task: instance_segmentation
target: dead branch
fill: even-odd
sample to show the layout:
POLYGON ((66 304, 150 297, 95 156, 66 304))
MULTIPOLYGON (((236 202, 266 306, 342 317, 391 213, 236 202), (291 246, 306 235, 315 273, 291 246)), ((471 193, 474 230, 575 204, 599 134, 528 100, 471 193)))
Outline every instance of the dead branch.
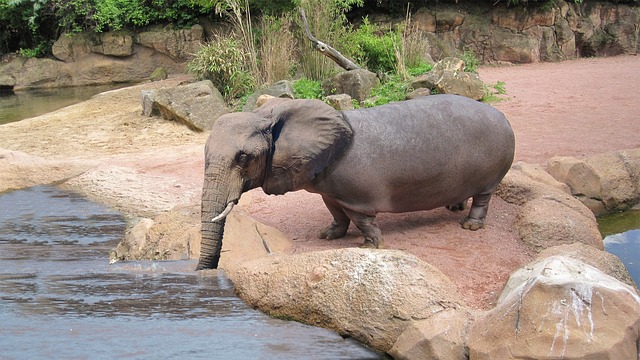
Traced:
POLYGON ((302 19, 303 25, 304 30, 306 35, 313 44, 315 49, 319 51, 326 56, 332 60, 341 67, 346 70, 352 70, 359 69, 360 67, 329 45, 324 43, 325 42, 320 41, 311 34, 305 13, 304 9, 300 7, 299 10, 302 19))

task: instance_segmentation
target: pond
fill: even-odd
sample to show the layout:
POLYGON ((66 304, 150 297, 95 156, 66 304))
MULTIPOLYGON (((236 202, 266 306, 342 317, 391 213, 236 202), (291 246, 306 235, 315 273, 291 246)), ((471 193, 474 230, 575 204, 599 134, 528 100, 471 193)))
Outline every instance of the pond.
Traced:
POLYGON ((94 95, 106 91, 124 87, 132 84, 111 84, 107 85, 76 87, 49 89, 23 90, 15 91, 0 91, 0 125, 25 119, 41 115, 71 105, 87 100, 94 95))
POLYGON ((599 217, 598 222, 599 228, 604 238, 604 243, 606 250, 620 258, 629 272, 636 285, 640 285, 640 209, 633 209, 625 212, 611 214, 599 217))
POLYGON ((195 261, 145 261, 108 264, 108 252, 123 237, 126 222, 122 215, 82 197, 50 186, 39 186, 0 195, 0 332, 0 358, 14 359, 65 358, 125 358, 292 359, 380 359, 380 355, 349 339, 344 339, 334 332, 297 323, 271 318, 249 307, 235 295, 231 283, 222 272, 205 274, 193 271, 196 265, 195 261))

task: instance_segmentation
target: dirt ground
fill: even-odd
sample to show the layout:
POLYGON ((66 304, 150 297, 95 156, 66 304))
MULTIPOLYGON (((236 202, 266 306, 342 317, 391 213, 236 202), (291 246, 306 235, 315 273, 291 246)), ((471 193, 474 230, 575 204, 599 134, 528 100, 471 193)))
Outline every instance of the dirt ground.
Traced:
MULTIPOLYGON (((0 170, 3 161, 11 163, 12 171, 35 164, 51 164, 44 174, 10 178, 0 174, 0 191, 39 183, 61 180, 76 173, 83 174, 70 182, 76 187, 82 189, 91 197, 132 215, 150 217, 175 206, 199 203, 203 172, 203 148, 207 134, 197 134, 178 124, 141 115, 140 93, 142 89, 175 85, 185 78, 178 77, 161 82, 144 84, 98 95, 86 102, 21 122, 0 126, 0 170), (63 171, 74 166, 75 172, 63 171)), ((543 164, 553 155, 583 157, 617 149, 640 148, 640 119, 638 112, 640 101, 640 56, 623 56, 610 58, 584 59, 563 62, 480 68, 479 75, 487 83, 505 82, 506 100, 493 105, 506 114, 516 132, 516 161, 543 164)), ((380 214, 377 221, 383 232, 387 248, 405 250, 436 266, 456 283, 462 296, 472 308, 485 309, 494 304, 510 272, 530 261, 534 255, 521 243, 512 227, 516 214, 515 206, 493 197, 486 229, 474 232, 462 230, 457 221, 464 215, 443 209, 405 214, 380 214)), ((300 191, 280 196, 267 196, 258 189, 243 195, 240 208, 258 220, 289 235, 295 242, 289 253, 357 246, 363 242, 359 232, 352 227, 344 239, 329 241, 316 239, 318 232, 332 220, 319 196, 300 191)))

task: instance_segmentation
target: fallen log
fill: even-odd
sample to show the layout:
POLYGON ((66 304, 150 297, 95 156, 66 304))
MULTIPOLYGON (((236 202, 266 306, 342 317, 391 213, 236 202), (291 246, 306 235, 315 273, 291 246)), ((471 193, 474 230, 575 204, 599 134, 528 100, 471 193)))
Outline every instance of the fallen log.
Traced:
POLYGON ((308 24, 304 9, 300 8, 299 9, 303 24, 303 28, 307 37, 313 44, 315 49, 332 60, 341 67, 346 70, 351 70, 360 69, 360 67, 329 45, 319 40, 312 35, 308 24))

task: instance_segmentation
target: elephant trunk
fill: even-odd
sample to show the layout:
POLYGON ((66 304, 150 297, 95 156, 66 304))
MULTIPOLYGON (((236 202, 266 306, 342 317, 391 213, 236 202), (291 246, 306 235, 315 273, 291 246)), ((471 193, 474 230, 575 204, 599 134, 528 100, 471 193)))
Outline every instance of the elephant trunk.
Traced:
POLYGON ((195 270, 213 269, 218 267, 222 246, 222 242, 226 220, 226 216, 235 202, 239 199, 241 190, 241 181, 237 180, 238 186, 234 186, 236 182, 231 182, 219 179, 228 179, 228 177, 214 176, 209 175, 205 177, 203 186, 201 210, 201 252, 198 265, 195 270))

